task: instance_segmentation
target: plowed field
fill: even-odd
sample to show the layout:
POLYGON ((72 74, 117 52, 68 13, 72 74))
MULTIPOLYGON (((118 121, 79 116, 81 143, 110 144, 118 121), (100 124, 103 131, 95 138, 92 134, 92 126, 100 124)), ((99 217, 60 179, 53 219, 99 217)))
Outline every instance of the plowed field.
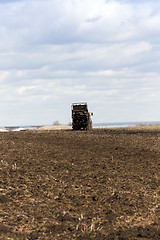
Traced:
POLYGON ((86 132, 78 132, 69 130, 16 132, 0 133, 0 200, 1 208, 0 239, 31 239, 29 240, 38 239, 77 239, 81 240, 90 239, 101 240, 151 239, 155 240, 160 238, 160 129, 135 128, 129 129, 99 129, 86 132))

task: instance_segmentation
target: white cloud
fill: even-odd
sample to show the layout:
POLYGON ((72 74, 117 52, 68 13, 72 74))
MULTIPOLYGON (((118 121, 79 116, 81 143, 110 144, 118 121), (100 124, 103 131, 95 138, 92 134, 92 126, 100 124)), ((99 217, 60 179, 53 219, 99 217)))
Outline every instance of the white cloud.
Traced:
POLYGON ((156 10, 156 6, 151 7, 150 5, 142 4, 135 8, 135 4, 131 4, 127 2, 115 1, 109 1, 106 3, 102 0, 97 1, 97 0, 76 1, 66 0, 65 2, 61 0, 51 1, 48 0, 44 1, 21 1, 7 5, 1 5, 0 7, 1 19, 3 19, 0 24, 1 28, 0 29, 3 39, 7 40, 8 37, 12 37, 12 41, 8 40, 9 44, 17 42, 16 48, 19 43, 20 47, 30 43, 53 44, 79 42, 91 42, 95 43, 100 42, 107 42, 133 40, 145 37, 154 37, 159 32, 159 28, 157 24, 159 21, 159 14, 156 10), (146 35, 150 32, 150 36, 146 35))
POLYGON ((140 116, 144 120, 150 120, 149 111, 154 118, 160 117, 156 109, 160 100, 160 80, 159 76, 160 52, 159 40, 160 36, 159 24, 160 18, 159 14, 160 6, 159 1, 143 1, 115 0, 111 1, 97 0, 57 0, 53 1, 49 0, 44 1, 36 0, 29 1, 23 0, 19 1, 0 1, 0 81, 1 85, 0 108, 3 121, 9 124, 28 124, 49 123, 59 116, 59 122, 70 122, 70 106, 73 101, 88 101, 95 112, 94 121, 126 121, 131 120, 136 121, 140 116), (112 108, 110 115, 107 111, 112 108), (19 108, 19 115, 15 114, 19 108), (150 104, 155 105, 152 109, 150 104))
POLYGON ((34 86, 23 86, 19 88, 18 91, 18 92, 20 95, 25 94, 29 92, 31 91, 29 90, 33 90, 37 88, 34 86))
POLYGON ((9 75, 9 72, 7 71, 0 71, 0 82, 2 82, 6 80, 9 75))

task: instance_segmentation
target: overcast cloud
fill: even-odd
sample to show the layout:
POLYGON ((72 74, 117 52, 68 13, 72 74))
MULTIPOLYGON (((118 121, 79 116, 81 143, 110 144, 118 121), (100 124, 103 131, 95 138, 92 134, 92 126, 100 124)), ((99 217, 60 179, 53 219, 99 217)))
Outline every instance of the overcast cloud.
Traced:
POLYGON ((68 123, 71 119, 70 107, 72 102, 87 101, 89 105, 90 110, 94 112, 93 122, 146 121, 160 121, 160 111, 158 111, 160 104, 160 30, 160 1, 106 0, 30 0, 4 1, 0 0, 0 109, 1 113, 0 126, 13 125, 46 124, 51 124, 56 120, 62 123, 68 123))

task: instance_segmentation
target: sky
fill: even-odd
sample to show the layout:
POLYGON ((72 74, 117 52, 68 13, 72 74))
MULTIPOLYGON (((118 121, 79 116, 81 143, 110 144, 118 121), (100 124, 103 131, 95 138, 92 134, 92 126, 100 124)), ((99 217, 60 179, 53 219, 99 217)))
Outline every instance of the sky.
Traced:
POLYGON ((88 102, 89 110, 94 113, 93 123, 112 122, 129 122, 160 121, 160 26, 160 0, 49 0, 0 0, 0 116, 0 126, 27 125, 51 125, 57 120, 62 124, 68 124, 71 120, 71 103, 76 102, 88 102))

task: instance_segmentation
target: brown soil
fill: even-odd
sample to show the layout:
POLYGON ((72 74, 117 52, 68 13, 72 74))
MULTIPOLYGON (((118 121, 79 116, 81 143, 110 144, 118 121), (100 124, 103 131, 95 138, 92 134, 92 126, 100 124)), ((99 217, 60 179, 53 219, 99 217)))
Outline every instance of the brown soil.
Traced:
POLYGON ((83 240, 88 239, 103 240, 150 239, 160 239, 160 129, 133 128, 131 129, 96 129, 86 132, 66 131, 62 130, 58 131, 40 131, 18 132, 0 133, 0 151, 1 155, 0 164, 0 202, 2 207, 0 229, 1 234, 0 239, 27 239, 31 240, 38 239, 76 239, 83 240))

